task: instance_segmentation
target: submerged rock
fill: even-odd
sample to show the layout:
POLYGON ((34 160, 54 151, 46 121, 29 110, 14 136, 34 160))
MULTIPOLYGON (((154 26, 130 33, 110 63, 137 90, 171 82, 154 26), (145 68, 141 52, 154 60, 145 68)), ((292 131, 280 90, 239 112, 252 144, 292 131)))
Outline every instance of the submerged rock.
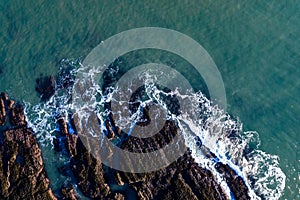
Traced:
POLYGON ((43 101, 47 101, 54 95, 55 91, 55 81, 53 76, 45 76, 36 79, 36 90, 40 96, 41 100, 43 101))

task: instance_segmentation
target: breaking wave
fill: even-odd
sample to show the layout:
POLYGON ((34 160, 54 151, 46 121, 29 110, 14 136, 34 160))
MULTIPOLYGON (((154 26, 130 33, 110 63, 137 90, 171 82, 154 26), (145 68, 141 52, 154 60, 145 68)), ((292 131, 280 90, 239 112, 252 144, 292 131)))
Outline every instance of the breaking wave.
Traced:
MULTIPOLYGON (((229 165, 244 181, 248 188, 250 199, 279 199, 283 192, 285 185, 285 175, 279 167, 279 157, 275 155, 271 155, 259 149, 260 143, 258 132, 252 131, 243 131, 242 124, 217 106, 212 104, 201 92, 193 93, 191 90, 182 95, 179 90, 169 91, 161 88, 153 83, 158 77, 152 76, 150 72, 145 71, 140 77, 144 82, 144 93, 147 94, 147 98, 143 100, 137 100, 139 104, 139 108, 154 104, 160 107, 166 114, 165 119, 174 120, 192 156, 201 167, 208 169, 212 172, 230 199, 232 199, 230 189, 221 174, 216 170, 215 165, 219 162, 229 165), (181 112, 176 113, 166 100, 168 96, 181 100, 188 109, 181 109, 181 112), (207 151, 216 156, 213 158, 207 155, 207 151)), ((25 107, 26 117, 28 122, 35 132, 39 141, 43 145, 53 147, 54 132, 58 130, 56 120, 58 115, 70 121, 74 113, 79 113, 80 118, 87 117, 83 108, 91 110, 97 110, 101 128, 104 132, 106 128, 103 123, 109 113, 121 116, 116 119, 116 125, 123 129, 130 127, 133 128, 141 119, 140 108, 128 118, 122 118, 119 111, 106 110, 104 104, 111 102, 122 104, 122 109, 127 112, 131 109, 116 100, 115 96, 125 91, 120 91, 118 87, 111 85, 104 91, 100 84, 92 81, 99 72, 94 67, 88 70, 77 60, 75 61, 63 60, 56 84, 56 93, 48 102, 35 105, 31 105, 27 102, 25 107), (94 98, 93 104, 90 100, 88 103, 82 102, 80 107, 73 101, 76 96, 72 90, 75 78, 78 73, 86 79, 91 80, 89 89, 85 91, 85 94, 94 98)), ((113 76, 119 71, 115 68, 107 72, 113 76)), ((130 134, 129 130, 126 134, 130 134)))

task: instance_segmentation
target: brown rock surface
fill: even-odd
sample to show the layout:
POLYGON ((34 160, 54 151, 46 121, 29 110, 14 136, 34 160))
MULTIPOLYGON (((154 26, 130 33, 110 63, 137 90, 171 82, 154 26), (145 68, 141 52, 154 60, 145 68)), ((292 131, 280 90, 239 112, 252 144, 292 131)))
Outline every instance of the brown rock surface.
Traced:
MULTIPOLYGON (((215 179, 211 172, 200 167, 191 156, 188 151, 182 156, 166 168, 154 172, 141 174, 131 173, 126 173, 109 168, 104 165, 99 158, 95 159, 88 151, 76 134, 69 134, 68 125, 64 119, 60 118, 58 122, 61 133, 65 138, 64 143, 71 159, 69 166, 77 182, 78 188, 82 191, 84 195, 92 199, 124 199, 129 198, 129 195, 134 196, 138 199, 227 199, 222 189, 215 179), (114 185, 122 189, 113 189, 114 185)), ((0 144, 0 199, 56 199, 52 191, 45 171, 41 153, 36 140, 32 131, 26 127, 26 123, 22 106, 8 99, 7 95, 1 93, 0 104, 0 119, 8 119, 14 127, 1 133, 3 138, 0 144)), ((133 137, 129 137, 122 143, 121 147, 129 151, 136 152, 147 152, 164 147, 171 141, 177 133, 175 124, 167 122, 162 130, 151 138, 142 139, 133 137)), ((247 190, 240 189, 239 185, 242 185, 243 181, 239 179, 229 167, 225 165, 218 165, 218 169, 222 175, 224 173, 229 186, 233 191, 237 191, 236 198, 246 199, 247 190)), ((74 189, 71 187, 61 189, 61 198, 73 200, 77 199, 74 189)), ((112 116, 110 122, 105 124, 111 133, 110 139, 113 139, 115 134, 120 135, 119 129, 115 125, 112 116)))
POLYGON ((81 141, 74 137, 68 137, 67 141, 68 141, 69 149, 74 151, 70 151, 70 155, 73 156, 71 162, 71 168, 74 175, 78 182, 78 185, 82 192, 88 197, 94 199, 104 199, 110 195, 110 189, 104 179, 103 166, 101 162, 97 160, 88 152, 84 146, 81 141), (76 142, 76 150, 73 149, 73 144, 69 144, 70 143, 76 142))
POLYGON ((14 104, 10 111, 10 116, 9 116, 11 124, 18 127, 25 126, 26 124, 25 120, 24 111, 23 107, 19 104, 15 104, 15 106, 14 104))
MULTIPOLYGON (((175 162, 163 169, 154 172, 141 174, 131 173, 126 173, 106 167, 102 164, 100 159, 95 159, 86 149, 81 140, 73 135, 68 135, 66 144, 68 148, 70 156, 72 156, 71 167, 74 175, 78 181, 78 186, 86 196, 97 199, 101 199, 105 198, 114 199, 118 196, 116 192, 111 189, 109 183, 114 182, 118 185, 134 192, 138 199, 205 199, 209 200, 214 199, 227 199, 222 189, 215 179, 211 172, 200 167, 194 160, 188 152, 187 152, 175 162)), ((122 148, 139 152, 148 151, 152 148, 160 148, 168 143, 176 133, 176 129, 172 123, 166 123, 164 129, 149 141, 142 141, 134 137, 130 137, 123 143, 122 148)))
MULTIPOLYGON (((166 168, 150 173, 138 174, 118 172, 120 177, 122 177, 122 181, 129 184, 137 193, 138 199, 205 199, 209 200, 214 199, 227 199, 222 189, 215 179, 211 172, 198 166, 187 150, 186 153, 166 168)), ((143 145, 151 147, 150 146, 157 148, 166 145, 166 142, 170 141, 176 132, 174 125, 171 123, 166 123, 166 124, 162 131, 152 138, 152 144, 147 142, 143 145)), ((126 149, 137 149, 142 148, 141 141, 139 141, 135 138, 131 137, 126 141, 125 141, 122 147, 126 149)))
POLYGON ((44 167, 41 153, 36 140, 31 130, 26 128, 20 128, 16 129, 8 130, 3 133, 4 139, 3 144, 1 144, 0 157, 1 161, 0 166, 0 199, 56 199, 49 187, 49 182, 44 167))
POLYGON ((52 200, 56 198, 49 186, 49 181, 46 175, 42 158, 41 150, 40 150, 36 139, 33 132, 25 126, 26 124, 22 106, 20 105, 14 105, 13 101, 8 99, 6 94, 2 93, 1 98, 0 107, 1 113, 5 118, 9 117, 9 120, 14 127, 12 128, 4 122, 0 125, 7 125, 8 130, 0 131, 1 138, 0 145, 0 199, 11 199, 15 200, 22 199, 38 199, 52 200))
POLYGON ((61 194, 61 199, 64 200, 76 200, 78 199, 75 194, 74 189, 71 187, 64 187, 63 189, 62 187, 61 194))
POLYGON ((1 97, 0 99, 0 125, 1 125, 3 126, 6 122, 6 115, 5 102, 1 97))

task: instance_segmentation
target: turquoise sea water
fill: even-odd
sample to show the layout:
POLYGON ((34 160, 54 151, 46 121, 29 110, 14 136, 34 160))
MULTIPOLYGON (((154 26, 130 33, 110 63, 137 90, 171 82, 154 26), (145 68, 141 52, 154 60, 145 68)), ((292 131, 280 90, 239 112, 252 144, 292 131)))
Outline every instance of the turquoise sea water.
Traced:
POLYGON ((46 75, 57 73, 59 60, 63 58, 83 58, 101 41, 119 32, 134 28, 152 26, 168 28, 181 32, 193 38, 198 42, 209 52, 219 69, 223 78, 228 102, 228 112, 240 119, 246 130, 254 130, 258 132, 261 140, 261 149, 271 154, 277 154, 280 158, 280 166, 286 175, 286 187, 282 199, 300 199, 300 141, 298 134, 300 127, 299 119, 300 109, 299 101, 300 95, 300 1, 283 2, 265 1, 227 1, 160 1, 89 1, 85 3, 78 1, 32 1, 0 1, 0 67, 0 90, 8 92, 13 98, 26 101, 35 104, 39 101, 34 89, 36 80, 42 73, 46 75))

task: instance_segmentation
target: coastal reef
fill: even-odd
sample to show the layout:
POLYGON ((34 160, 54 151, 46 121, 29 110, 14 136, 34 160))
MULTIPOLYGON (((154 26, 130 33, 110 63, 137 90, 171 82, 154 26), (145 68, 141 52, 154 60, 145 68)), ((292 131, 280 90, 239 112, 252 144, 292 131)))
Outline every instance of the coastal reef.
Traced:
MULTIPOLYGON (((53 191, 50 187, 50 181, 47 176, 41 152, 34 132, 29 128, 25 119, 23 106, 8 98, 5 93, 1 93, 0 106, 0 199, 66 199, 75 200, 84 197, 90 199, 158 199, 162 200, 177 199, 194 199, 213 200, 240 199, 245 200, 250 199, 247 186, 242 178, 229 166, 218 161, 216 156, 203 146, 200 139, 196 143, 206 156, 216 161, 215 167, 232 192, 228 196, 217 179, 210 170, 200 167, 191 155, 190 151, 187 147, 184 154, 168 166, 153 172, 143 173, 132 173, 120 171, 111 168, 103 163, 100 157, 94 157, 86 147, 95 146, 83 137, 79 137, 76 128, 76 117, 71 113, 65 115, 59 114, 54 116, 57 125, 56 130, 52 133, 54 137, 53 143, 56 154, 66 156, 68 161, 62 166, 58 166, 58 171, 69 180, 68 184, 62 185, 60 191, 53 191)), ((128 135, 120 130, 114 122, 114 117, 110 113, 105 124, 107 132, 105 133, 109 140, 113 141, 117 138, 123 139, 117 145, 124 150, 132 152, 148 152, 162 148, 167 145, 178 135, 177 128, 174 122, 167 120, 162 129, 151 137, 147 138, 139 138, 128 135)), ((60 88, 69 91, 73 83, 72 78, 65 79, 61 78, 57 79, 51 76, 45 76, 36 80, 36 90, 40 96, 42 102, 46 102, 55 94, 55 90, 60 88), (54 80, 60 80, 57 84, 54 80)), ((106 151, 113 156, 113 151, 105 146, 99 150, 106 151)), ((147 119, 147 110, 144 110, 145 119, 147 119)))
POLYGON ((0 183, 0 199, 11 199, 15 200, 22 199, 41 199, 50 200, 57 199, 49 186, 50 182, 46 174, 41 152, 36 139, 32 130, 27 127, 22 106, 14 103, 14 101, 9 99, 5 93, 1 93, 0 104, 0 183))
MULTIPOLYGON (((188 150, 179 158, 167 167, 153 172, 145 173, 131 173, 119 171, 106 166, 101 162, 101 158, 96 159, 87 151, 80 138, 74 133, 70 134, 67 130, 74 130, 67 126, 72 124, 60 119, 59 121, 59 127, 65 127, 59 132, 62 134, 57 137, 67 136, 63 143, 71 160, 70 165, 65 167, 70 168, 77 182, 78 186, 84 195, 92 199, 173 199, 205 199, 209 200, 214 199, 228 199, 223 190, 212 173, 208 170, 200 167, 195 161, 188 150)), ((152 149, 160 148, 168 143, 176 134, 176 127, 172 122, 167 122, 161 131, 151 138, 151 142, 134 137, 129 137, 122 143, 121 148, 130 151, 148 151, 152 149)), ((227 165, 218 162, 216 169, 222 174, 232 192, 232 197, 236 199, 250 199, 247 188, 243 180, 227 165)), ((109 131, 118 130, 116 127, 108 127, 109 131)), ((207 152, 208 156, 214 158, 213 154, 207 152)), ((109 135, 121 134, 117 132, 108 134, 109 135)), ((101 150, 111 151, 108 147, 101 150)), ((94 145, 85 141, 85 145, 94 145)))

